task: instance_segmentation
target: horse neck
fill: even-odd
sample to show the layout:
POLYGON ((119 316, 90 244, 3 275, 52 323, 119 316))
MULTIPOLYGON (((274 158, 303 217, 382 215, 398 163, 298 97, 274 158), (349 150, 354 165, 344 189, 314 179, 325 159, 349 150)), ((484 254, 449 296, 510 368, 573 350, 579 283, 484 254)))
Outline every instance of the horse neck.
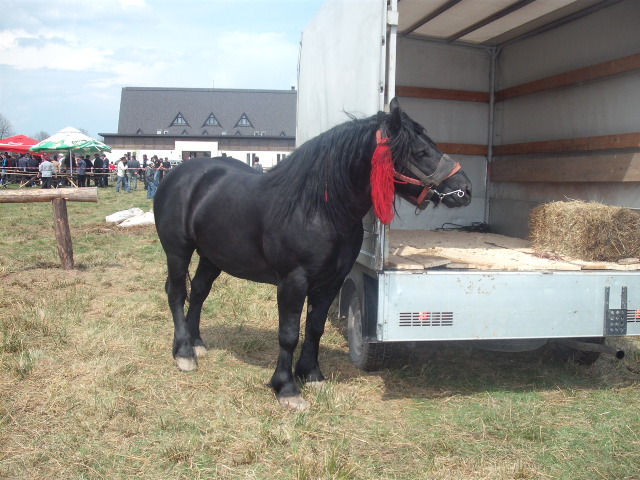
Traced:
POLYGON ((375 134, 379 124, 373 119, 359 120, 340 125, 307 142, 269 173, 269 182, 278 189, 283 203, 282 212, 288 215, 294 209, 302 208, 309 218, 318 213, 322 215, 337 229, 360 222, 372 206, 370 188, 371 157, 375 148, 375 134))
POLYGON ((353 131, 345 131, 344 137, 338 139, 330 157, 324 161, 328 162, 325 168, 328 175, 326 189, 326 194, 328 198, 327 207, 330 211, 345 210, 344 215, 347 222, 360 222, 372 206, 370 180, 372 155, 375 149, 375 133, 378 128, 378 123, 362 120, 353 124, 347 124, 347 127, 352 127, 353 131))

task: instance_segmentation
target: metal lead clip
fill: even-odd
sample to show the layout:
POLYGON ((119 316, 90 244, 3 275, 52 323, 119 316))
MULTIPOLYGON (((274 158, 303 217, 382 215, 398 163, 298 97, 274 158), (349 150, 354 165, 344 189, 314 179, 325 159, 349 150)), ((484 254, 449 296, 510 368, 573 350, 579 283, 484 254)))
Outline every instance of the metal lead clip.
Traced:
POLYGON ((465 193, 463 190, 459 189, 457 190, 446 193, 442 193, 435 191, 439 196, 440 199, 444 198, 445 196, 454 195, 454 194, 461 198, 462 197, 466 194, 465 193))

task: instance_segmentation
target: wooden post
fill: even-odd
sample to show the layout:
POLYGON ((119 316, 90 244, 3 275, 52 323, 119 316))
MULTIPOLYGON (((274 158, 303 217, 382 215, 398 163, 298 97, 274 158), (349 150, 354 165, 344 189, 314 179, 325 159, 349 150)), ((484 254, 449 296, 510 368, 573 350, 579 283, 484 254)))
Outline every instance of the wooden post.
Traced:
POLYGON ((20 203, 47 202, 57 198, 62 198, 69 201, 88 202, 97 202, 98 198, 97 187, 88 187, 84 188, 69 188, 47 189, 39 189, 27 191, 25 190, 6 190, 0 191, 0 203, 20 203))
POLYGON ((54 221, 55 232, 58 250, 61 261, 62 268, 65 270, 69 270, 74 268, 73 250, 67 210, 66 201, 64 198, 56 198, 52 200, 54 221))
POLYGON ((55 232, 58 250, 60 257, 63 270, 73 269, 74 265, 73 250, 66 203, 68 201, 93 202, 98 202, 97 187, 90 187, 78 189, 43 189, 32 191, 6 191, 0 192, 0 203, 20 203, 43 202, 51 201, 53 206, 53 212, 55 232))

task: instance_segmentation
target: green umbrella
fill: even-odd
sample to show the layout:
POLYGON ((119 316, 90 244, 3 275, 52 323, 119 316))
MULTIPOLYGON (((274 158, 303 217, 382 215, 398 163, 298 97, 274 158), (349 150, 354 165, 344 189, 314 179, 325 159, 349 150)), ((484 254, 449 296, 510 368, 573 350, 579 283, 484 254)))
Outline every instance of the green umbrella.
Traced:
POLYGON ((69 151, 70 165, 71 172, 73 170, 71 158, 74 152, 81 153, 93 153, 106 151, 110 152, 111 148, 105 144, 86 135, 76 128, 70 127, 66 127, 50 137, 33 146, 29 150, 36 153, 43 152, 64 152, 69 151))
POLYGON ((107 145, 84 134, 80 131, 72 127, 68 127, 61 130, 57 133, 30 148, 30 152, 67 152, 65 151, 88 153, 104 152, 105 151, 110 152, 111 148, 107 145))

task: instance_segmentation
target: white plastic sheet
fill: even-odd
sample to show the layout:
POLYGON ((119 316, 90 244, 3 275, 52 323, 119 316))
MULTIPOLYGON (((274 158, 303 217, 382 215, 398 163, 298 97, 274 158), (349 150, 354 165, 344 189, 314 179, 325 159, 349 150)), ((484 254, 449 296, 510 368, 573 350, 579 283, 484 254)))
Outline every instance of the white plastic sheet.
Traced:
POLYGON ((131 217, 125 220, 118 225, 121 227, 127 227, 143 225, 154 225, 155 223, 154 215, 153 211, 142 213, 142 214, 131 217))
POLYGON ((137 207, 135 207, 130 209, 117 212, 107 216, 104 220, 109 223, 114 223, 118 224, 127 219, 134 216, 144 214, 143 210, 137 207))

